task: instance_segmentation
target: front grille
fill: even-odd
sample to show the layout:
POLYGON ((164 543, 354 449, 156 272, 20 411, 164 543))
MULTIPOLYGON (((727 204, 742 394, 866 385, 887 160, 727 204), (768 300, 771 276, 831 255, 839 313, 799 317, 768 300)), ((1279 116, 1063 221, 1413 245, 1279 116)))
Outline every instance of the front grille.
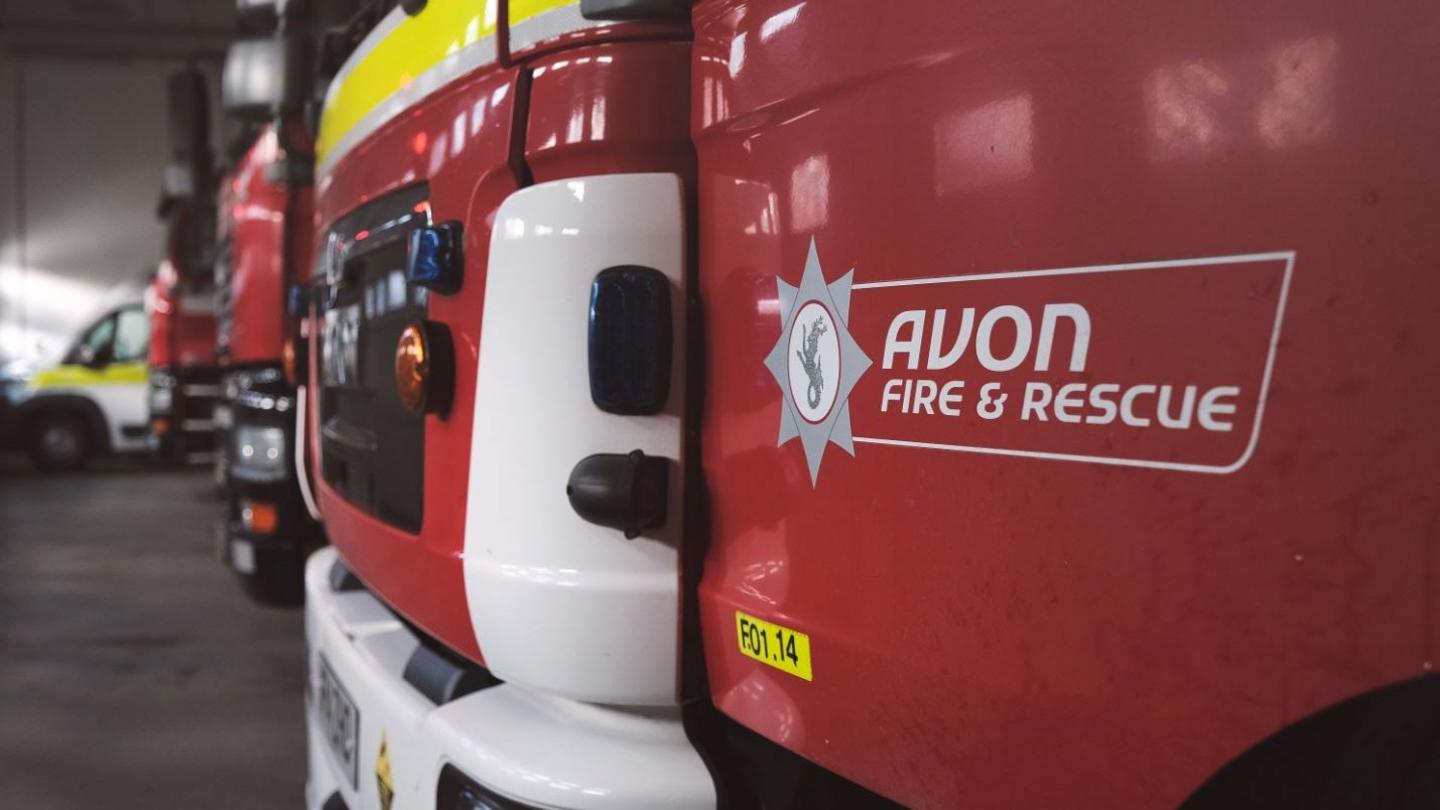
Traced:
POLYGON ((170 418, 176 430, 177 452, 187 457, 193 454, 212 453, 215 448, 214 408, 219 390, 220 373, 218 369, 207 367, 181 368, 175 370, 175 391, 170 418))
POLYGON ((231 285, 233 272, 233 247, 231 239, 227 237, 216 246, 215 280, 216 298, 216 351, 221 358, 228 357, 234 324, 234 303, 231 285))
POLYGON ((407 283, 404 273, 408 236, 427 193, 422 186, 402 190, 343 219, 333 231, 325 269, 319 361, 322 476, 343 498, 397 528, 418 532, 423 515, 424 451, 424 418, 403 407, 394 384, 394 354, 400 333, 406 324, 425 318, 428 291, 407 283))

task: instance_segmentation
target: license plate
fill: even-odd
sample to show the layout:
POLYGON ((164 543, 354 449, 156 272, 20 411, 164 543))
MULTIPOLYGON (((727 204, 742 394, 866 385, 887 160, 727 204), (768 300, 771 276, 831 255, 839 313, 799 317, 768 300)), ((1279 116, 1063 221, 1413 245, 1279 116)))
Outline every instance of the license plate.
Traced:
POLYGON ((253 574, 256 570, 255 552, 252 542, 240 539, 232 539, 230 543, 230 555, 231 563, 235 570, 243 574, 253 574))
POLYGON ((359 383, 359 341, 361 310, 357 303, 325 312, 321 346, 322 380, 326 386, 354 385, 359 383))
POLYGON ((319 658, 320 663, 317 702, 317 713, 320 727, 330 751, 342 771, 347 777, 352 789, 357 789, 357 760, 360 718, 358 708, 322 654, 319 658))

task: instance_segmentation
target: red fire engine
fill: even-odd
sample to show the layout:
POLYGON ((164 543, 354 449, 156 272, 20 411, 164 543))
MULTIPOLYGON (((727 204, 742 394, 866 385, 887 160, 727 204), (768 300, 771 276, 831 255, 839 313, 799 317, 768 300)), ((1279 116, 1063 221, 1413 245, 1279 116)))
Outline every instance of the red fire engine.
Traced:
POLYGON ((224 431, 217 476, 223 481, 226 498, 219 534, 223 556, 255 598, 265 602, 298 603, 302 597, 302 572, 305 555, 323 543, 323 534, 311 514, 296 466, 296 421, 301 405, 296 388, 295 347, 301 338, 289 301, 291 288, 308 280, 312 209, 308 170, 310 156, 304 146, 295 144, 293 131, 282 146, 280 129, 270 123, 244 127, 234 150, 240 154, 222 179, 216 280, 219 291, 217 347, 225 373, 217 420, 224 431))
POLYGON ((310 807, 570 807, 1018 807, 1317 806, 1350 796, 1435 798, 1434 529, 1437 430, 1424 404, 1436 388, 1432 215, 1437 196, 1434 13, 1417 3, 1367 10, 1338 3, 1190 4, 1098 10, 1059 5, 611 0, 418 1, 365 9, 325 40, 346 56, 327 92, 318 135, 309 468, 333 549, 312 556, 308 569, 310 807))
POLYGON ((158 215, 167 222, 166 251, 145 298, 150 319, 149 366, 150 440, 153 448, 169 459, 180 461, 209 461, 214 447, 213 407, 219 389, 216 357, 213 272, 214 256, 214 174, 210 138, 208 94, 203 73, 192 67, 171 75, 168 86, 170 157, 167 163, 158 215))

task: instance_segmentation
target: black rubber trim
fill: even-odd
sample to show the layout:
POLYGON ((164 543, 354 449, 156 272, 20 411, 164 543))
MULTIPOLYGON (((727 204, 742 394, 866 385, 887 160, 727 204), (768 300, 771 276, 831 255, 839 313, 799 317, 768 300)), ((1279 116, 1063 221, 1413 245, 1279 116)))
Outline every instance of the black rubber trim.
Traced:
POLYGON ((613 21, 689 20, 692 0, 581 0, 581 15, 588 20, 613 21))
POLYGON ((436 705, 443 705, 458 698, 501 683, 488 671, 476 665, 455 661, 421 642, 407 661, 403 674, 403 679, 436 705))
POLYGON ((332 592, 345 592, 363 590, 364 586, 356 575, 338 559, 332 565, 329 574, 329 582, 332 592))

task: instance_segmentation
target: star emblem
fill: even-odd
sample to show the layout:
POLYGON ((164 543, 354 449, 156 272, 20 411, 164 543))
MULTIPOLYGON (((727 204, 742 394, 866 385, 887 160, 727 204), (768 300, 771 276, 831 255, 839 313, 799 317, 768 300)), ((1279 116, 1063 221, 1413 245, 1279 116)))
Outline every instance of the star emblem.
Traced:
POLYGON ((834 443, 853 457, 854 445, 848 403, 850 392, 871 363, 848 330, 849 307, 854 268, 832 283, 826 283, 815 242, 812 238, 799 287, 793 286, 776 276, 782 330, 778 341, 763 361, 783 392, 777 447, 799 437, 803 447, 813 487, 816 483, 827 444, 834 443))

